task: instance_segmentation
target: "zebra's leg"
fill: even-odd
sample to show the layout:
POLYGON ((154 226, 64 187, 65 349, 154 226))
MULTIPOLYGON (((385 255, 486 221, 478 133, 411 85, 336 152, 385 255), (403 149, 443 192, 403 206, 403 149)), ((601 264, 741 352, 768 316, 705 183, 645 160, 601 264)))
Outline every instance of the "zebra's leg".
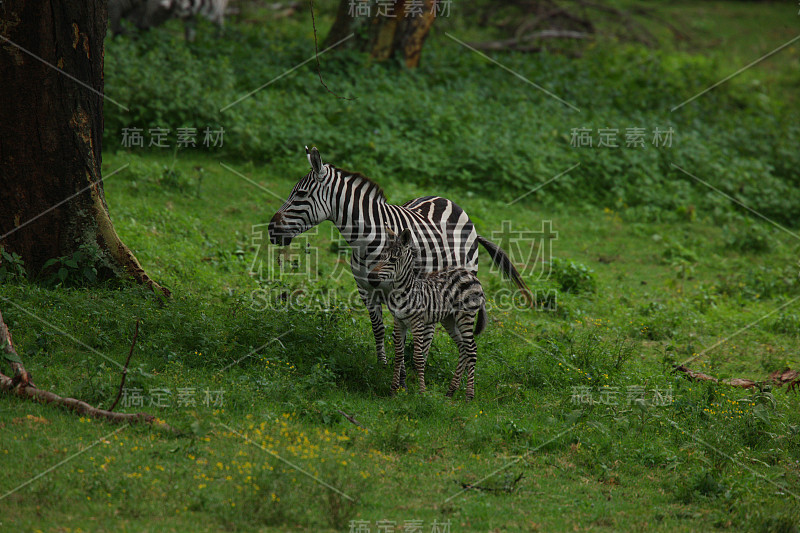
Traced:
POLYGON ((407 332, 407 328, 404 324, 401 331, 398 331, 398 321, 395 317, 394 322, 395 322, 393 340, 395 348, 395 359, 399 358, 403 363, 401 367, 400 382, 400 388, 407 389, 406 380, 406 368, 404 363, 405 359, 407 332))
POLYGON ((393 396, 400 387, 405 388, 404 346, 407 327, 400 321, 395 319, 393 338, 395 350, 394 369, 391 387, 391 393, 393 396))
POLYGON ((464 349, 463 351, 461 343, 459 343, 459 358, 458 363, 446 395, 448 397, 452 397, 458 389, 460 385, 461 379, 466 365, 467 359, 463 355, 464 349))
POLYGON ((381 303, 371 296, 367 291, 360 287, 358 287, 359 294, 368 310, 376 345, 377 359, 379 362, 385 365, 387 362, 384 343, 385 339, 385 330, 383 320, 382 307, 381 303))
POLYGON ((456 345, 459 352, 459 359, 447 393, 446 394, 447 397, 452 397, 454 393, 459 387, 462 374, 465 366, 461 362, 465 360, 461 357, 462 351, 462 338, 459 330, 456 325, 455 317, 449 316, 442 321, 442 324, 456 345))
POLYGON ((441 321, 442 325, 454 342, 458 345, 461 339, 460 333, 456 326, 455 316, 448 316, 441 321))
POLYGON ((414 345, 414 365, 417 373, 420 395, 426 391, 425 380, 425 370, 428 353, 432 342, 435 330, 435 324, 429 325, 419 324, 412 328, 413 341, 414 345))
POLYGON ((196 35, 196 26, 197 24, 195 16, 190 16, 183 20, 184 23, 185 41, 190 42, 194 42, 196 35))
POLYGON ((467 373, 466 396, 466 401, 471 401, 474 397, 474 375, 477 353, 477 348, 473 332, 476 313, 472 312, 470 313, 462 313, 456 317, 455 329, 457 329, 460 336, 460 341, 457 341, 459 352, 459 361, 448 391, 447 396, 452 396, 458 388, 460 384, 461 378, 465 369, 467 373))

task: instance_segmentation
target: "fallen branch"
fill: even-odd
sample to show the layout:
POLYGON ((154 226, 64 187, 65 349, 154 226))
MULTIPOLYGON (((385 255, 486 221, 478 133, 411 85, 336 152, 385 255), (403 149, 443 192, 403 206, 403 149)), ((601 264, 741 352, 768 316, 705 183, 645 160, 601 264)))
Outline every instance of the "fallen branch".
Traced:
POLYGON ((128 370, 129 363, 138 337, 139 327, 139 319, 137 319, 133 338, 128 357, 123 368, 121 381, 117 396, 112 404, 108 410, 109 412, 113 411, 121 397, 123 390, 128 370))
POLYGON ((72 411, 83 416, 100 419, 115 423, 145 423, 177 435, 182 433, 152 415, 145 413, 118 413, 96 408, 83 401, 72 398, 65 398, 48 391, 39 389, 32 385, 24 386, 16 386, 11 378, 0 373, 0 391, 16 395, 23 398, 50 404, 55 404, 72 411))
POLYGON ((800 388, 800 373, 787 368, 782 371, 776 371, 770 374, 767 379, 760 381, 742 378, 734 378, 722 380, 704 373, 692 370, 684 365, 679 365, 675 367, 674 371, 683 373, 688 379, 696 381, 707 381, 747 389, 755 387, 761 388, 763 384, 770 382, 778 387, 788 384, 787 392, 800 388))
POLYGON ((769 377, 778 387, 788 383, 788 387, 787 391, 792 391, 796 389, 800 389, 800 373, 785 367, 785 369, 781 371, 776 371, 770 374, 769 377))
POLYGON ((336 410, 342 415, 349 421, 355 425, 364 429, 366 429, 362 424, 357 421, 354 417, 339 409, 336 410))

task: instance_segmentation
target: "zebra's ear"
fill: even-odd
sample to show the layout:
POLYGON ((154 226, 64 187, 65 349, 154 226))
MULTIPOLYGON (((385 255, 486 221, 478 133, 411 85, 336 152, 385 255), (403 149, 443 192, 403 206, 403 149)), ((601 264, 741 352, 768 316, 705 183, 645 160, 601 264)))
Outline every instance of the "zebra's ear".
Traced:
POLYGON ((313 171, 317 176, 319 178, 322 171, 322 163, 320 154, 316 147, 312 147, 310 151, 306 145, 306 151, 309 162, 313 171))
POLYGON ((406 247, 411 245, 412 241, 412 234, 409 228, 405 228, 401 233, 399 239, 402 246, 406 247))

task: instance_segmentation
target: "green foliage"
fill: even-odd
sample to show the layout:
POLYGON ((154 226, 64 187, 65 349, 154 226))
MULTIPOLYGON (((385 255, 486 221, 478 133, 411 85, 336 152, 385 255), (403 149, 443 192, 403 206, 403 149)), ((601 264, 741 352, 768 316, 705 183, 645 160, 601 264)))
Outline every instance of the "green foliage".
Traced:
POLYGON ((26 273, 23 260, 17 253, 6 251, 4 247, 0 246, 0 283, 8 281, 24 279, 26 277, 26 273))
POLYGON ((553 258, 550 264, 551 266, 550 274, 556 282, 561 290, 567 293, 594 293, 596 290, 596 282, 593 270, 585 265, 569 260, 565 260, 558 258, 553 258))
POLYGON ((668 236, 663 238, 657 235, 658 239, 653 240, 662 240, 664 247, 662 253, 662 257, 666 262, 674 265, 678 265, 697 262, 698 258, 696 253, 679 242, 675 239, 668 236))
MULTIPOLYGON (((787 305, 798 292, 795 243, 748 221, 750 214, 671 165, 677 164, 748 205, 794 224, 798 159, 798 121, 763 88, 733 79, 671 114, 669 108, 722 79, 716 59, 623 46, 590 46, 581 58, 497 53, 497 59, 581 108, 580 115, 434 31, 427 44, 421 70, 367 64, 350 52, 322 55, 322 74, 331 89, 359 100, 337 100, 322 88, 310 63, 221 113, 219 109, 310 57, 308 28, 283 19, 260 26, 231 25, 225 39, 183 43, 177 26, 107 43, 106 92, 132 109, 129 115, 107 102, 104 166, 131 166, 105 185, 116 229, 154 278, 172 287, 174 298, 162 303, 144 288, 100 283, 90 288, 82 267, 102 268, 91 249, 50 264, 47 284, 21 280, 22 264, 1 254, 0 269, 14 264, 0 286, 4 313, 19 351, 40 387, 107 407, 115 396, 137 318, 142 321, 125 387, 143 390, 144 405, 117 408, 154 414, 185 432, 178 438, 135 424, 110 437, 106 424, 9 397, 2 416, 7 478, 22 480, 82 449, 85 453, 7 497, 3 517, 23 531, 121 526, 132 530, 346 530, 351 519, 404 521, 453 519, 453 530, 734 530, 793 531, 799 522, 788 492, 799 493, 800 419, 794 394, 689 381, 671 371, 678 362, 723 379, 797 367, 797 310, 787 305), (413 366, 407 361, 409 390, 389 398, 390 368, 376 363, 370 323, 348 273, 337 278, 344 245, 324 228, 307 241, 319 253, 318 280, 285 275, 259 280, 248 268, 254 260, 275 260, 255 238, 305 168, 301 145, 317 143, 327 160, 368 173, 398 202, 424 194, 446 194, 466 208, 485 236, 509 219, 517 228, 551 217, 559 232, 551 280, 529 280, 531 288, 559 288, 555 312, 495 306, 479 342, 474 402, 443 397, 457 361, 457 349, 442 331, 437 332, 427 364, 428 393, 418 396, 413 366), (170 127, 206 127, 225 126, 224 147, 119 149, 121 127, 170 127), (571 148, 571 128, 675 128, 673 148, 571 148), (582 165, 511 206, 507 203, 578 162, 582 165), (220 159, 278 196, 274 197, 219 166, 220 159), (196 405, 176 405, 177 390, 196 390, 196 405), (224 406, 203 403, 205 391, 224 391, 224 406), (153 404, 159 388, 172 390, 168 406, 153 404), (645 388, 645 399, 627 399, 629 388, 645 388), (575 402, 576 389, 594 396, 592 403, 575 402), (616 389, 616 402, 596 401, 616 389), (655 388, 670 394, 656 403, 655 388), (323 485, 280 459, 331 485, 323 485), (479 484, 446 501, 469 483, 479 484)), ((481 252, 480 278, 490 299, 509 287, 481 252)))
MULTIPOLYGON (((263 162, 289 161, 299 177, 304 166, 301 146, 317 144, 325 160, 381 180, 393 178, 446 187, 456 187, 513 199, 580 162, 580 166, 527 197, 527 203, 618 205, 674 214, 690 205, 699 212, 735 209, 734 204, 695 179, 688 172, 775 221, 793 224, 800 214, 800 188, 796 186, 800 136, 796 115, 773 100, 765 109, 765 88, 728 83, 670 114, 669 109, 719 80, 719 67, 713 59, 628 45, 590 48, 579 60, 557 55, 500 54, 501 63, 533 80, 542 80, 545 88, 580 109, 579 113, 514 77, 497 72, 498 67, 442 38, 427 40, 423 65, 415 71, 399 71, 394 64, 364 64, 364 58, 347 50, 326 55, 321 61, 327 86, 355 100, 337 99, 320 86, 313 63, 276 81, 276 76, 308 58, 305 36, 270 43, 270 53, 264 54, 264 35, 258 26, 230 27, 224 40, 204 39, 191 44, 168 32, 149 32, 134 40, 109 40, 106 58, 106 92, 132 111, 126 112, 113 105, 106 105, 105 147, 120 149, 123 128, 140 127, 146 137, 150 128, 169 128, 172 147, 177 127, 198 127, 198 146, 180 151, 209 151, 218 156, 263 162), (225 129, 223 147, 204 147, 200 141, 205 127, 225 129), (574 129, 591 128, 594 138, 592 147, 571 146, 574 129), (598 129, 617 129, 617 148, 598 146, 598 129), (626 146, 627 128, 644 128, 645 147, 626 146), (674 132, 671 144, 654 146, 655 129, 674 132)), ((749 236, 740 245, 761 243, 759 236, 749 236)))
POLYGON ((773 332, 789 335, 796 335, 800 334, 800 316, 796 313, 782 313, 768 325, 773 332))
POLYGON ((406 453, 415 445, 417 440, 416 433, 413 429, 408 427, 407 419, 405 422, 401 421, 390 422, 384 427, 378 430, 373 437, 376 447, 382 451, 400 453, 406 453))
POLYGON ((171 164, 166 164, 148 161, 134 155, 129 158, 129 166, 123 171, 123 175, 129 177, 131 185, 137 188, 148 188, 157 187, 167 191, 185 194, 193 192, 196 197, 200 197, 203 173, 203 167, 194 167, 191 174, 175 165, 178 154, 175 150, 171 164))
POLYGON ((41 280, 45 286, 79 287, 94 284, 98 279, 98 269, 102 268, 102 260, 98 246, 92 242, 80 245, 79 249, 70 255, 47 260, 42 267, 41 280))
POLYGON ((798 275, 798 265, 794 264, 786 265, 759 265, 750 267, 731 275, 722 278, 719 289, 720 293, 736 298, 741 301, 750 301, 781 296, 791 296, 797 294, 800 289, 800 279, 798 275))
POLYGON ((743 218, 739 223, 730 225, 723 226, 726 246, 742 253, 753 254, 761 253, 769 251, 772 247, 771 236, 762 224, 753 221, 749 219, 743 218))
POLYGON ((676 492, 677 498, 684 503, 690 503, 699 498, 714 498, 723 494, 726 490, 726 486, 719 478, 719 474, 709 470, 705 470, 694 474, 682 484, 678 488, 676 492))
POLYGON ((633 352, 633 345, 625 339, 606 339, 591 331, 574 331, 566 330, 554 334, 545 333, 536 339, 536 347, 523 350, 522 356, 512 363, 507 363, 502 372, 501 382, 518 383, 526 387, 541 389, 562 389, 576 385, 585 385, 596 387, 613 384, 622 371, 633 352))

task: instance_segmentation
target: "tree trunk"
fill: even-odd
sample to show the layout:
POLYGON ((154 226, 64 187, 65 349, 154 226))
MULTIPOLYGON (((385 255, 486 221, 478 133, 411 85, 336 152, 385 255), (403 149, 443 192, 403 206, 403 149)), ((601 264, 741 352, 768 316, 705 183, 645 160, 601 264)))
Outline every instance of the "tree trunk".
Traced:
POLYGON ((379 61, 387 60, 399 54, 410 69, 419 65, 423 44, 437 15, 438 0, 424 0, 420 3, 413 3, 406 0, 396 0, 391 8, 387 8, 384 1, 380 6, 373 0, 367 3, 348 0, 341 0, 335 21, 326 39, 324 46, 329 47, 355 33, 355 37, 344 42, 341 47, 354 49, 369 53, 370 57, 379 61))
POLYGON ((103 95, 104 40, 107 22, 106 1, 58 2, 33 2, 21 0, 4 0, 0 5, 0 147, 0 245, 20 255, 30 273, 38 273, 48 259, 69 256, 80 249, 90 254, 100 277, 129 277, 167 295, 169 291, 150 279, 129 249, 121 241, 115 231, 108 212, 101 175, 101 144, 103 128, 103 95))
POLYGON ((14 347, 11 333, 4 321, 0 312, 0 354, 5 361, 9 363, 13 371, 14 375, 12 382, 13 387, 20 385, 24 387, 30 384, 30 377, 14 347))

